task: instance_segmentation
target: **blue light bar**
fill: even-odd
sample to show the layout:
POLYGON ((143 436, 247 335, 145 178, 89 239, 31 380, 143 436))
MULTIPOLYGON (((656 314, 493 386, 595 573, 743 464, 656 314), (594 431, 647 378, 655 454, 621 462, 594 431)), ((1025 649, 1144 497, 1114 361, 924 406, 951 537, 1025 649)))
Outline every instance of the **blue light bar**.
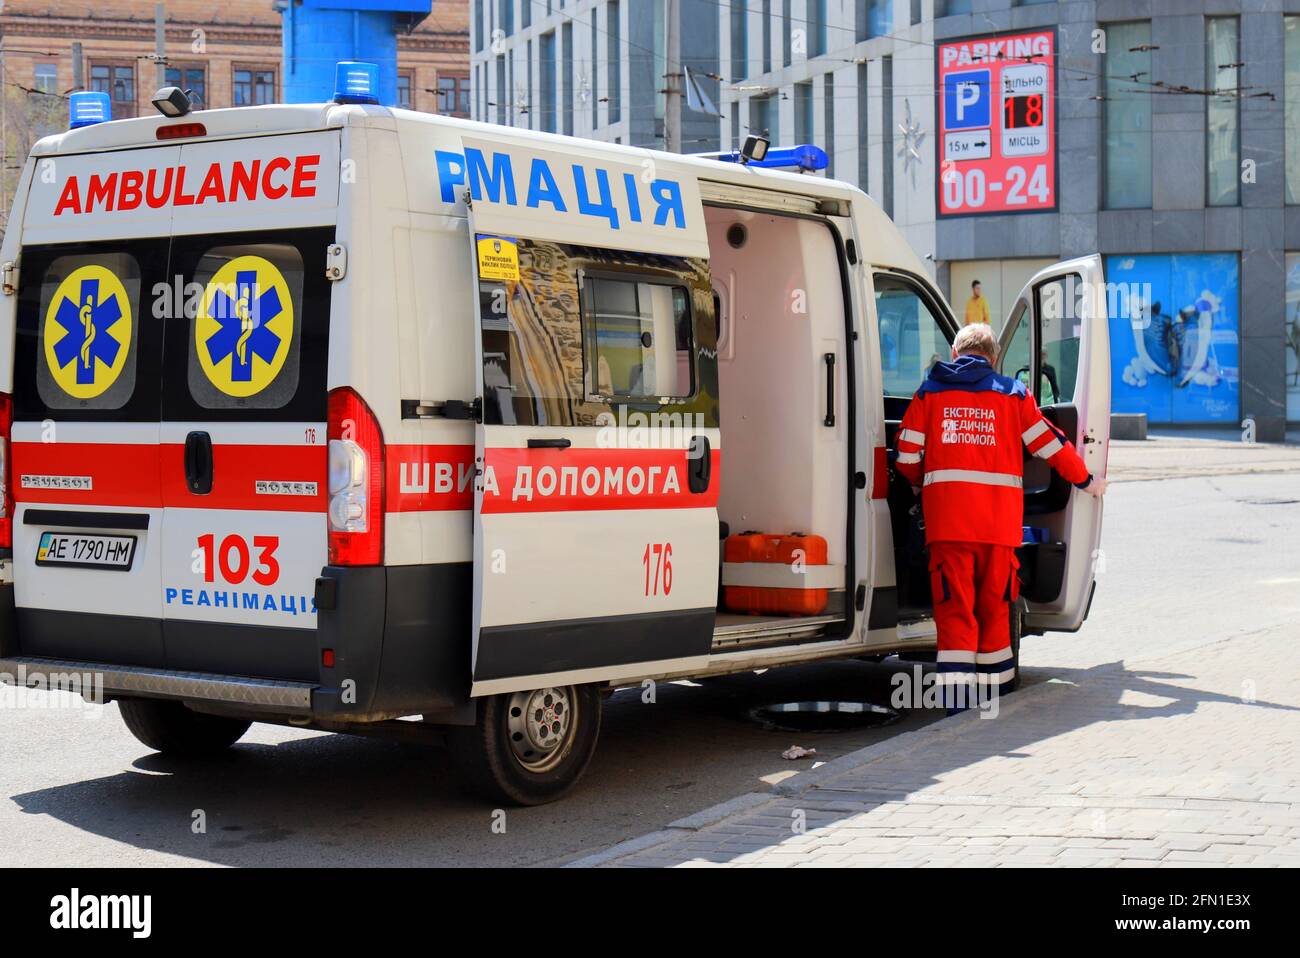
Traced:
POLYGON ((353 61, 339 61, 336 66, 336 72, 334 100, 339 103, 378 104, 379 69, 377 64, 353 61))
POLYGON ((78 91, 69 95, 69 129, 75 129, 112 120, 111 104, 108 92, 78 91))
MULTIPOLYGON (((788 147, 770 147, 762 160, 753 160, 746 164, 753 167, 770 168, 792 168, 807 171, 825 170, 829 163, 828 155, 818 147, 809 143, 788 147)), ((741 163, 743 159, 739 151, 716 154, 716 158, 725 162, 741 163)))

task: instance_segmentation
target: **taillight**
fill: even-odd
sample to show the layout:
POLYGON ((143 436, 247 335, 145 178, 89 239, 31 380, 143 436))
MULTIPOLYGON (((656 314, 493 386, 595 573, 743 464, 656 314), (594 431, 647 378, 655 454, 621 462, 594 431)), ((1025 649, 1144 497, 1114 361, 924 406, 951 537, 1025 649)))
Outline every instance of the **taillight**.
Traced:
POLYGON ((12 495, 10 443, 12 424, 12 398, 7 394, 0 393, 0 548, 12 549, 12 521, 14 506, 12 495))
POLYGON ((383 562, 384 482, 384 450, 382 433, 378 421, 364 400, 351 388, 341 387, 330 392, 328 403, 328 492, 329 563, 335 565, 375 565, 383 562))

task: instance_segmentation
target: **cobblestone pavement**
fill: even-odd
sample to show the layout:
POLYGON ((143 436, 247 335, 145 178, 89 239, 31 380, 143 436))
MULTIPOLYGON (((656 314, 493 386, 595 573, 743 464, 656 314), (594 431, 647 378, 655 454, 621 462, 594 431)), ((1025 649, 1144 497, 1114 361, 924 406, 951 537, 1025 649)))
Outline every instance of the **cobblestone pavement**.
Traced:
POLYGON ((997 718, 968 713, 860 750, 787 780, 768 793, 753 792, 648 835, 573 862, 577 866, 1117 866, 1300 865, 1300 648, 1291 629, 1276 627, 1162 658, 1059 672, 1054 679, 1004 699, 997 718))

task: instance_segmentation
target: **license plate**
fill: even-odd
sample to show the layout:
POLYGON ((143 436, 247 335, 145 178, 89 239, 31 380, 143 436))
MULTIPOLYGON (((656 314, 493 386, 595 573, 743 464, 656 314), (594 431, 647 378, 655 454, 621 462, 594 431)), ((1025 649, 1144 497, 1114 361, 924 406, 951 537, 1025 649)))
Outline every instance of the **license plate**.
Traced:
POLYGON ((138 537, 128 535, 79 534, 51 532, 44 532, 39 542, 35 560, 37 565, 58 565, 72 567, 130 570, 138 537))

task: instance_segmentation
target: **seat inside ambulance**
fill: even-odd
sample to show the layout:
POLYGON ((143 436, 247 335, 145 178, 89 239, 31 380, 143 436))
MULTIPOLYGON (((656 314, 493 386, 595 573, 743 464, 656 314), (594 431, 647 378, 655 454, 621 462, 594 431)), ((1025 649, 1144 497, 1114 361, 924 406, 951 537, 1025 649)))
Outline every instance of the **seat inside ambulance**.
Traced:
POLYGON ((849 604, 847 591, 850 533, 849 447, 851 422, 846 355, 846 314, 840 249, 829 225, 816 219, 709 206, 705 210, 718 329, 718 375, 723 461, 718 509, 721 537, 733 539, 726 549, 717 630, 750 628, 756 617, 769 619, 775 629, 794 617, 825 624, 846 620, 849 604), (745 568, 757 562, 787 562, 791 548, 799 550, 808 564, 824 564, 815 581, 827 588, 809 588, 775 613, 760 597, 775 590, 746 588, 745 568), (746 553, 757 542, 758 552, 771 545, 769 558, 746 553))

